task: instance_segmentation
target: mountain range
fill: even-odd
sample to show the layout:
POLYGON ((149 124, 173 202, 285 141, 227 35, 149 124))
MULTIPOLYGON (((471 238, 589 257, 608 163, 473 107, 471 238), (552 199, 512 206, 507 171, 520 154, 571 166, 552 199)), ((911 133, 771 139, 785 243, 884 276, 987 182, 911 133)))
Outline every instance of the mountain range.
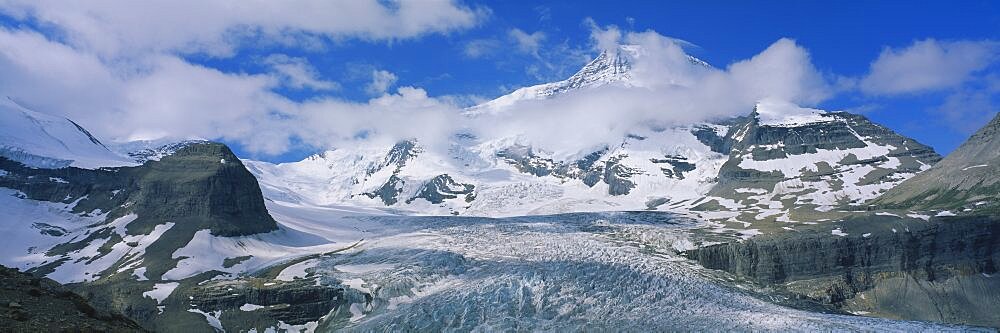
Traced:
MULTIPOLYGON (((494 223, 530 228, 565 220, 594 222, 566 234, 593 233, 666 256, 684 255, 710 268, 772 284, 779 283, 830 310, 878 309, 879 316, 998 326, 1000 319, 942 315, 962 311, 960 302, 928 302, 956 307, 935 315, 860 301, 866 290, 900 291, 879 285, 877 276, 900 274, 922 281, 947 281, 943 274, 983 276, 939 286, 951 293, 969 283, 990 286, 1000 252, 995 220, 1000 188, 994 176, 998 164, 1000 115, 944 159, 929 147, 851 112, 814 110, 770 97, 748 106, 745 115, 694 123, 636 128, 623 137, 583 151, 551 152, 520 136, 485 137, 463 132, 432 146, 411 138, 385 145, 369 142, 329 149, 296 162, 278 164, 239 158, 224 144, 200 140, 105 143, 71 120, 30 110, 8 97, 0 102, 0 205, 5 212, 0 228, 6 236, 1 264, 68 284, 95 305, 124 313, 149 329, 168 331, 215 328, 242 330, 351 328, 369 315, 374 318, 446 285, 447 276, 417 275, 389 287, 335 274, 355 274, 369 279, 392 261, 381 257, 350 265, 349 259, 398 250, 408 236, 417 239, 443 225, 448 232, 494 223), (774 261, 775 276, 756 258, 779 258, 760 248, 838 251, 866 246, 879 254, 897 246, 899 229, 952 242, 954 267, 923 266, 925 273, 911 275, 917 261, 938 255, 937 247, 890 256, 879 267, 830 257, 829 275, 795 274, 797 266, 774 261), (864 283, 830 280, 853 268, 869 272, 864 283), (976 245, 958 245, 958 233, 979 235, 976 245), (947 221, 972 221, 935 229, 947 221), (421 278, 437 282, 416 288, 421 278), (810 288, 792 288, 808 278, 810 288), (326 266, 334 277, 317 274, 326 266), (677 234, 674 224, 690 226, 677 234)), ((644 50, 628 45, 602 53, 567 80, 518 89, 510 94, 464 110, 464 117, 487 117, 517 110, 511 106, 609 86, 641 88, 631 69, 644 50)), ((454 275, 472 274, 436 248, 432 255, 425 252, 398 254, 392 260, 421 260, 455 270, 454 275)), ((465 263, 493 256, 466 249, 465 263)), ((691 66, 711 67, 697 58, 688 57, 691 66)), ((855 250, 838 258, 864 257, 855 250)), ((447 234, 447 240, 469 235, 447 234)))

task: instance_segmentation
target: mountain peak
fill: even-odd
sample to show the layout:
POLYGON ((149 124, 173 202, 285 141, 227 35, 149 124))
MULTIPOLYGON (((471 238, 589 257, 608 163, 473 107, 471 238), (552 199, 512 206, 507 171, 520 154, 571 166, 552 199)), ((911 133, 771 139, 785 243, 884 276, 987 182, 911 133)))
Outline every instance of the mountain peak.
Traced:
POLYGON ((628 81, 632 78, 631 74, 632 64, 635 58, 641 55, 642 50, 640 45, 621 45, 614 50, 604 50, 593 60, 576 73, 569 78, 561 82, 565 84, 555 86, 551 93, 554 94, 565 91, 586 87, 602 85, 614 82, 628 81))
MULTIPOLYGON (((632 70, 636 60, 644 57, 646 52, 641 45, 623 44, 613 49, 603 50, 592 60, 567 79, 559 81, 520 88, 508 94, 479 105, 468 108, 465 113, 472 115, 500 112, 521 101, 546 99, 566 92, 614 84, 628 87, 642 85, 634 80, 632 70)), ((709 68, 709 64, 697 58, 687 55, 688 60, 694 65, 709 68)))
POLYGON ((616 83, 623 83, 630 86, 632 63, 642 52, 641 47, 637 45, 621 45, 614 50, 604 50, 596 57, 574 74, 565 80, 520 88, 508 94, 479 105, 468 108, 467 113, 472 115, 497 112, 505 109, 520 101, 546 99, 564 92, 616 83))

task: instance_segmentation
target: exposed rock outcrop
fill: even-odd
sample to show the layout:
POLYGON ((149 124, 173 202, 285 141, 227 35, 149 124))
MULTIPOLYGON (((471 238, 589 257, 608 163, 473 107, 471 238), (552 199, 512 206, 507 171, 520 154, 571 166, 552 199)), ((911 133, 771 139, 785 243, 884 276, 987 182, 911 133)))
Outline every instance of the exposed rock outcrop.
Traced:
MULTIPOLYGON (((136 167, 103 168, 94 170, 71 167, 58 169, 37 169, 0 157, 0 168, 8 173, 0 179, 0 186, 20 191, 28 199, 55 202, 74 203, 73 212, 80 214, 107 214, 103 224, 92 225, 86 237, 51 248, 46 254, 51 257, 63 256, 97 242, 103 242, 107 248, 122 240, 110 224, 118 219, 134 213, 135 219, 125 225, 127 235, 148 235, 155 227, 169 222, 174 225, 147 248, 142 259, 149 278, 156 278, 174 266, 177 260, 170 255, 177 249, 186 245, 198 230, 209 230, 215 236, 237 236, 257 234, 277 230, 277 224, 267 211, 257 180, 225 145, 214 143, 200 143, 189 145, 157 161, 153 160, 136 167), (104 242, 107 238, 118 242, 104 242)), ((56 260, 35 268, 34 273, 46 274, 62 264, 63 260, 56 260)), ((106 273, 113 274, 119 265, 115 265, 106 273)), ((99 256, 109 253, 103 250, 99 256)))
POLYGON ((3 331, 14 332, 145 332, 143 328, 127 317, 93 306, 82 297, 51 279, 38 277, 9 268, 0 266, 0 325, 3 331))
POLYGON ((831 304, 848 311, 897 318, 1000 327, 1000 314, 994 310, 1000 305, 1000 275, 996 275, 1000 264, 1000 217, 962 217, 934 218, 927 220, 871 215, 815 226, 809 229, 773 235, 762 235, 746 241, 713 245, 690 251, 685 254, 708 268, 723 270, 764 283, 784 286, 789 290, 821 302, 831 304))
POLYGON ((476 186, 470 184, 458 183, 450 176, 446 174, 442 174, 431 179, 423 184, 417 194, 413 197, 407 200, 407 204, 417 199, 423 199, 433 204, 439 204, 448 199, 455 199, 460 196, 464 196, 466 202, 471 202, 475 197, 473 192, 476 186))
POLYGON ((873 123, 863 116, 844 112, 831 112, 818 114, 814 120, 793 125, 785 124, 770 124, 763 122, 756 108, 750 117, 736 119, 725 137, 712 136, 706 128, 693 132, 704 143, 722 152, 731 156, 719 170, 718 182, 709 195, 738 199, 742 198, 735 191, 742 188, 755 188, 773 192, 777 183, 790 180, 800 180, 803 184, 795 186, 803 194, 819 191, 837 191, 847 186, 865 186, 883 183, 890 185, 941 160, 940 156, 932 148, 900 135, 885 127, 873 123), (857 183, 844 184, 845 175, 858 172, 860 178, 857 183), (826 154, 804 159, 797 156, 808 154, 826 154), (879 156, 877 158, 857 157, 861 153, 879 156), (792 168, 784 167, 789 163, 794 163, 792 168))

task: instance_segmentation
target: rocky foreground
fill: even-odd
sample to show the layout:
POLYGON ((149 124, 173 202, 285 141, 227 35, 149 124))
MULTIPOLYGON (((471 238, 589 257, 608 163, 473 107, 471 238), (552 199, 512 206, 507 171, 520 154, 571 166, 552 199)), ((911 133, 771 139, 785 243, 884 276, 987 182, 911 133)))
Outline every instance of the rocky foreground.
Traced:
POLYGON ((0 327, 6 332, 146 332, 137 323, 119 314, 95 307, 89 303, 82 297, 50 279, 38 277, 9 268, 0 266, 0 327))

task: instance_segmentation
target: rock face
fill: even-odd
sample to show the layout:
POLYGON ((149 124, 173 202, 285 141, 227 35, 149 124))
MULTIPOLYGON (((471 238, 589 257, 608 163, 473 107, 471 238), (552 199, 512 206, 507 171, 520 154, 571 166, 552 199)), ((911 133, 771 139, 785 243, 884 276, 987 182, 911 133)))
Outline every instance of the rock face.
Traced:
MULTIPOLYGON (((301 280, 279 284, 254 281, 226 281, 207 284, 193 288, 190 293, 193 297, 189 302, 206 311, 240 309, 245 313, 227 311, 228 316, 219 318, 226 321, 245 322, 254 317, 270 317, 259 321, 263 324, 269 324, 275 321, 280 321, 294 325, 301 325, 309 322, 313 322, 326 315, 333 309, 344 304, 344 289, 332 287, 318 287, 314 281, 301 280), (244 306, 250 304, 256 306, 244 306)), ((262 331, 267 325, 258 328, 262 331)))
POLYGON ((708 268, 723 270, 764 283, 779 285, 817 301, 831 304, 848 311, 890 317, 1000 327, 1000 314, 994 310, 1000 305, 1000 276, 996 275, 1000 262, 1000 217, 963 217, 933 218, 928 221, 887 216, 871 215, 818 226, 812 229, 777 235, 762 235, 741 243, 723 243, 690 251, 685 254, 708 268))
MULTIPOLYGON (((606 147, 592 152, 577 160, 571 161, 557 161, 536 155, 530 146, 514 146, 498 152, 496 156, 521 172, 539 177, 551 176, 562 180, 579 180, 589 187, 593 187, 602 182, 608 186, 607 194, 613 196, 627 195, 637 185, 631 180, 632 176, 643 173, 641 171, 623 164, 622 160, 629 156, 625 154, 609 154, 610 150, 606 147)), ((693 165, 691 167, 688 171, 693 170, 693 165)), ((657 160, 653 163, 661 163, 657 160)))
POLYGON ((196 230, 210 229, 214 235, 227 236, 247 235, 276 230, 276 223, 267 212, 256 179, 245 168, 237 157, 224 145, 216 143, 200 143, 187 146, 158 161, 151 161, 139 167, 105 168, 94 170, 73 168, 51 169, 38 169, 26 167, 17 162, 0 158, 0 166, 9 173, 0 180, 0 186, 20 190, 28 199, 67 203, 79 200, 73 212, 86 213, 98 209, 109 213, 108 221, 134 212, 141 217, 127 227, 143 229, 167 221, 184 221, 196 230))
MULTIPOLYGON (((98 255, 86 259, 93 261, 110 252, 112 246, 122 241, 122 237, 151 234, 157 226, 172 223, 171 227, 146 247, 142 260, 148 277, 155 278, 173 267, 177 260, 171 256, 174 250, 186 245, 197 231, 208 229, 215 236, 236 236, 257 234, 277 230, 277 225, 266 209, 257 181, 225 145, 214 143, 198 143, 189 145, 157 161, 150 161, 137 167, 103 168, 94 170, 71 167, 58 169, 34 169, 4 158, 0 158, 0 168, 6 171, 5 177, 0 177, 0 186, 20 191, 28 199, 53 202, 74 203, 73 213, 97 216, 107 214, 103 222, 90 226, 86 234, 68 243, 58 245, 47 251, 46 255, 54 259, 36 268, 35 273, 46 274, 71 258, 65 256, 94 244, 103 244, 98 255), (127 220, 123 235, 113 223, 127 220)), ((107 275, 126 262, 122 261, 108 269, 107 275)))
POLYGON ((363 180, 366 182, 379 179, 378 174, 389 172, 390 176, 376 189, 362 194, 370 198, 378 198, 387 206, 393 205, 400 201, 399 195, 402 193, 406 181, 398 176, 401 170, 406 165, 407 161, 413 159, 421 152, 414 141, 410 140, 403 140, 395 144, 388 152, 380 163, 371 165, 368 167, 363 180))
POLYGON ((978 131, 947 157, 930 169, 904 182, 892 189, 876 200, 873 204, 893 208, 916 209, 943 209, 968 210, 996 215, 1000 214, 1000 177, 996 176, 1000 173, 1000 113, 985 126, 978 131))
POLYGON ((786 103, 767 101, 758 104, 752 114, 735 122, 725 137, 714 137, 704 130, 696 134, 708 146, 730 156, 719 171, 718 183, 708 195, 732 199, 747 204, 765 201, 778 201, 789 194, 798 197, 793 204, 797 206, 830 206, 847 203, 860 204, 936 163, 942 158, 929 147, 897 134, 888 128, 872 123, 863 116, 842 112, 829 112, 795 107, 786 103), (747 196, 739 193, 755 193, 760 197, 749 201, 747 196))
POLYGON ((464 195, 465 201, 470 202, 475 198, 473 191, 476 186, 469 184, 462 184, 458 183, 447 174, 443 174, 438 176, 423 184, 418 193, 407 201, 408 203, 418 199, 423 199, 433 204, 439 204, 448 199, 454 199, 464 195))
POLYGON ((121 315, 97 308, 90 304, 82 297, 50 279, 38 277, 9 268, 0 266, 0 325, 4 331, 17 332, 66 332, 70 331, 81 332, 143 332, 146 331, 133 321, 121 315))

